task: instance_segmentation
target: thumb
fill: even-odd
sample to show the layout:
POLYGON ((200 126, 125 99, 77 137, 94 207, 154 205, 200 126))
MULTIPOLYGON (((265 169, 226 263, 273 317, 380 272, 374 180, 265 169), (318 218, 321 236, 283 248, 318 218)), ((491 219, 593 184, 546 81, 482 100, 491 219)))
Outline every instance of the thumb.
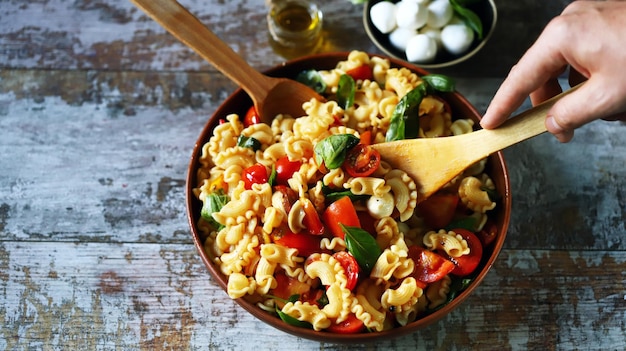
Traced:
POLYGON ((621 108, 622 103, 616 94, 614 89, 602 89, 607 85, 604 83, 599 83, 597 79, 591 79, 583 84, 575 91, 565 96, 555 103, 549 111, 546 121, 546 127, 548 131, 556 136, 561 141, 566 142, 570 140, 575 129, 594 120, 602 118, 613 114, 621 108))

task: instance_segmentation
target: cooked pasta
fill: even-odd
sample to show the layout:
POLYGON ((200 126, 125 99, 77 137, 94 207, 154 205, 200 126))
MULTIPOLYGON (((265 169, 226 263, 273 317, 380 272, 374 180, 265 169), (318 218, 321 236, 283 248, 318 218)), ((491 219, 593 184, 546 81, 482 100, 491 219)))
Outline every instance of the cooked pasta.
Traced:
MULTIPOLYGON (((385 141, 388 130, 393 127, 396 107, 405 96, 428 81, 408 69, 391 67, 389 60, 355 51, 333 69, 316 71, 325 86, 325 101, 311 100, 303 104, 304 116, 277 115, 270 124, 245 122, 236 114, 228 114, 201 149, 198 183, 192 193, 204 204, 198 226, 205 234, 204 249, 213 262, 228 279, 227 292, 231 299, 254 295, 253 299, 262 310, 307 323, 315 330, 335 330, 351 317, 362 324, 361 332, 375 332, 406 325, 428 314, 448 301, 456 275, 453 262, 461 256, 472 257, 474 244, 462 231, 432 224, 433 213, 428 214, 417 202, 419 186, 409 175, 380 159, 369 145, 385 141), (368 74, 354 78, 353 102, 351 106, 340 105, 340 82, 354 70, 364 70, 368 74), (435 255, 446 262, 450 270, 433 272, 426 255, 435 255)), ((475 222, 473 233, 485 226, 496 203, 488 195, 496 188, 488 175, 485 159, 470 167, 441 191, 459 203, 453 219, 475 222)), ((445 100, 429 91, 419 103, 414 137, 452 136, 472 132, 475 122, 454 116, 445 100)))

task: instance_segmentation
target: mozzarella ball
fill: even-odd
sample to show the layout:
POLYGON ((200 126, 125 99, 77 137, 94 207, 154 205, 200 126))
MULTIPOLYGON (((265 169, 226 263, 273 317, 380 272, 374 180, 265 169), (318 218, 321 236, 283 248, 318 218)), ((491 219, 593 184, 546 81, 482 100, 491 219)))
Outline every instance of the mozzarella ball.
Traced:
POLYGON ((452 18, 454 13, 453 9, 448 0, 436 0, 428 4, 428 16, 427 25, 434 28, 441 28, 447 24, 452 18))
POLYGON ((437 50, 439 50, 443 48, 443 47, 441 39, 441 29, 431 27, 427 25, 425 26, 419 30, 419 34, 425 34, 429 36, 434 39, 437 46, 437 50))
POLYGON ((413 2, 409 0, 402 0, 396 4, 396 20, 398 27, 413 29, 418 29, 424 26, 428 18, 428 10, 424 5, 413 2))
POLYGON ((386 1, 382 1, 372 6, 370 10, 370 17, 374 26, 382 33, 385 34, 390 33, 396 26, 396 5, 390 2, 386 1))
POLYGON ((434 39, 429 36, 425 34, 417 34, 408 41, 406 51, 407 60, 411 62, 423 63, 427 63, 433 61, 436 56, 437 52, 437 46, 434 39))
POLYGON ((474 39, 474 34, 473 30, 464 24, 452 24, 444 27, 441 33, 441 37, 443 46, 446 50, 452 54, 456 55, 461 54, 467 51, 471 45, 474 39))
POLYGON ((390 33, 389 38, 390 42, 393 46, 399 50, 404 51, 406 50, 407 44, 410 39, 417 34, 417 30, 399 27, 390 33))

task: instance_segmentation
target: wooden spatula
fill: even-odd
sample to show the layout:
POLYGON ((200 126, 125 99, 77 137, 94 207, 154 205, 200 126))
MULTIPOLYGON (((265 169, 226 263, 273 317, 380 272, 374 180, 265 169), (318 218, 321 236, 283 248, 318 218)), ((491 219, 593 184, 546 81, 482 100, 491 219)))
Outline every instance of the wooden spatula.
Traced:
POLYGON ((578 88, 577 86, 556 96, 508 120, 496 129, 490 130, 480 130, 458 136, 434 138, 409 139, 371 145, 381 153, 381 158, 395 168, 403 170, 415 180, 419 188, 418 202, 427 198, 474 163, 497 151, 547 131, 545 125, 545 118, 549 109, 556 101, 578 88))
POLYGON ((269 122, 278 114, 288 114, 294 117, 299 117, 303 114, 302 103, 314 98, 323 101, 322 97, 310 88, 293 80, 282 78, 273 78, 262 74, 253 68, 240 56, 233 51, 227 44, 223 42, 184 7, 174 0, 130 0, 137 6, 178 39, 192 49, 230 79, 242 87, 251 98, 263 122, 269 122))

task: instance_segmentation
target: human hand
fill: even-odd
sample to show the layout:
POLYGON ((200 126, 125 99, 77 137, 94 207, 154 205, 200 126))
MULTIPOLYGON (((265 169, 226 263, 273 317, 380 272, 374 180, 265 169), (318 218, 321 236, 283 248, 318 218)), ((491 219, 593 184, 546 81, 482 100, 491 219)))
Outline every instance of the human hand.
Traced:
POLYGON ((549 110, 546 120, 546 129, 562 142, 571 141, 575 129, 596 119, 617 120, 626 120, 626 47, 624 41, 626 34, 626 1, 575 1, 549 23, 536 41, 513 68, 496 93, 481 122, 481 126, 486 129, 493 129, 506 120, 524 101, 529 95, 533 106, 561 92, 557 78, 569 67, 569 82, 571 86, 587 80, 578 90, 564 97, 549 110))

